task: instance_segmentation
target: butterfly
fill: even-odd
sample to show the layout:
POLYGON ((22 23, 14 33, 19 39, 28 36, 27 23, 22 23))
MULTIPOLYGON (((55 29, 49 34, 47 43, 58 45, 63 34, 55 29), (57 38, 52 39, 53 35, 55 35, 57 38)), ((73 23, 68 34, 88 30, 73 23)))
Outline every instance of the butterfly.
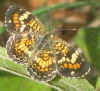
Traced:
POLYGON ((36 17, 32 15, 32 13, 23 8, 20 7, 16 5, 10 5, 5 14, 5 25, 8 29, 8 31, 10 34, 10 36, 7 42, 6 47, 8 55, 16 62, 22 64, 26 64, 27 66, 27 71, 28 71, 30 76, 34 79, 36 79, 40 81, 50 81, 52 80, 58 75, 66 77, 83 77, 89 73, 91 69, 91 68, 86 59, 81 49, 79 48, 74 44, 70 41, 66 41, 58 36, 55 34, 57 34, 57 30, 48 32, 46 32, 46 30, 44 26, 36 17))

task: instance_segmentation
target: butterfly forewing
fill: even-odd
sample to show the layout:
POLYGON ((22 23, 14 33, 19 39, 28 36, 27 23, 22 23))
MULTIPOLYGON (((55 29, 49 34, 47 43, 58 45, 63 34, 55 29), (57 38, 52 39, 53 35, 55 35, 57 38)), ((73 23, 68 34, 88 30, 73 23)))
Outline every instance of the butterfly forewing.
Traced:
POLYGON ((5 14, 5 26, 8 27, 8 31, 10 34, 15 33, 27 32, 36 33, 41 31, 44 32, 45 30, 43 26, 36 17, 33 16, 31 12, 27 11, 27 10, 22 8, 15 5, 10 5, 5 14))
POLYGON ((31 55, 32 48, 33 50, 34 48, 35 43, 35 39, 34 35, 33 35, 30 33, 26 33, 18 34, 18 32, 15 36, 15 34, 9 37, 9 41, 8 39, 7 44, 6 46, 8 55, 15 61, 18 63, 27 63, 30 55, 31 55))

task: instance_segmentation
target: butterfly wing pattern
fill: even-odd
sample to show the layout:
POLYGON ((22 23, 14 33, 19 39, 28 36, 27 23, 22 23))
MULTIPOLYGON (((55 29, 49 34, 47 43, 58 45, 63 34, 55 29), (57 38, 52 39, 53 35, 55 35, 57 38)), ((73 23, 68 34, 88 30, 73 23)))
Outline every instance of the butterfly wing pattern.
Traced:
POLYGON ((85 60, 86 60, 83 53, 80 48, 79 48, 71 42, 69 40, 68 42, 54 35, 55 32, 47 32, 46 33, 45 28, 37 18, 33 16, 31 12, 30 12, 25 9, 19 7, 15 5, 11 5, 7 10, 5 14, 5 26, 8 27, 8 31, 10 34, 10 36, 7 42, 6 46, 8 55, 16 62, 19 63, 28 65, 27 66, 27 70, 32 78, 41 81, 49 81, 55 78, 57 74, 58 75, 59 75, 67 77, 83 77, 89 73, 91 69, 89 65, 85 60))
POLYGON ((7 51, 10 57, 12 57, 13 60, 19 63, 26 63, 26 58, 27 60, 29 55, 30 57, 31 52, 34 48, 35 44, 39 41, 40 38, 42 38, 45 31, 42 25, 38 20, 38 19, 31 15, 33 14, 29 12, 24 9, 20 8, 15 5, 10 5, 5 14, 5 26, 8 27, 8 31, 10 34, 11 35, 7 42, 7 47, 8 51, 7 51))

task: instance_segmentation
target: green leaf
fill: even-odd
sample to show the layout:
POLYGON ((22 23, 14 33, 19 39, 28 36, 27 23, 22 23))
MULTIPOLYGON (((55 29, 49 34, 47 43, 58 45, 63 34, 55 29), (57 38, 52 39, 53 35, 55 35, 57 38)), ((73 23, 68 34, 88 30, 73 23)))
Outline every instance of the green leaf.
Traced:
POLYGON ((96 87, 96 91, 100 91, 100 75, 97 80, 96 87))
POLYGON ((66 78, 62 77, 59 81, 55 81, 55 80, 50 82, 50 84, 55 85, 53 86, 59 87, 63 89, 63 91, 95 91, 94 87, 85 79, 81 79, 69 78, 71 77, 66 78))
POLYGON ((94 69, 91 69, 95 71, 90 75, 90 77, 88 79, 91 83, 92 84, 95 86, 96 86, 96 82, 98 78, 98 71, 100 74, 100 59, 99 61, 100 57, 100 27, 97 27, 93 28, 89 28, 81 29, 79 33, 78 34, 77 38, 77 42, 81 49, 83 49, 85 56, 86 54, 87 59, 92 65, 94 69))
POLYGON ((37 10, 33 12, 33 15, 40 15, 48 12, 49 10, 49 12, 56 11, 62 8, 66 8, 64 9, 68 8, 66 9, 73 8, 78 8, 89 5, 95 8, 95 7, 99 7, 100 5, 100 3, 93 1, 83 2, 85 1, 77 1, 79 2, 70 3, 72 4, 66 3, 58 3, 58 4, 47 7, 46 6, 37 10))
POLYGON ((80 31, 77 37, 77 41, 79 45, 83 50, 85 54, 88 59, 96 68, 100 73, 100 59, 99 61, 100 57, 100 27, 96 27, 98 28, 86 28, 80 31))
POLYGON ((42 84, 34 82, 31 80, 21 77, 13 75, 7 72, 0 71, 0 83, 1 81, 0 86, 0 90, 3 91, 40 91, 38 90, 42 91, 46 91, 48 88, 48 91, 53 91, 55 90, 51 88, 42 84))
POLYGON ((6 28, 4 27, 0 27, 0 35, 2 35, 6 30, 6 28))

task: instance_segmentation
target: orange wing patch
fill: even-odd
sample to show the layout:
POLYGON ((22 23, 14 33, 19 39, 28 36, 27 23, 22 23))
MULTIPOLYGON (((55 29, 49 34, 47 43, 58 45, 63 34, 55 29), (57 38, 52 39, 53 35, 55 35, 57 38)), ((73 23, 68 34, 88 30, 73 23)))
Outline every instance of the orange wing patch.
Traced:
POLYGON ((15 25, 16 31, 20 26, 20 25, 19 22, 20 24, 19 19, 19 14, 18 13, 14 13, 13 16, 13 21, 15 25))
POLYGON ((25 37, 21 39, 20 42, 17 42, 16 40, 15 47, 16 52, 21 54, 22 52, 22 55, 24 51, 26 54, 29 50, 29 46, 32 46, 34 44, 35 40, 34 38, 30 39, 27 37, 25 37))
POLYGON ((48 81, 52 79, 56 76, 56 68, 55 61, 56 61, 52 53, 54 53, 50 50, 42 50, 44 51, 40 52, 40 54, 36 56, 35 57, 31 62, 29 68, 28 66, 28 71, 29 71, 33 79, 33 77, 34 77, 40 80, 48 81))
POLYGON ((80 69, 81 65, 80 63, 73 64, 69 63, 64 63, 62 67, 62 68, 75 69, 75 70, 80 69))
POLYGON ((54 58, 51 55, 52 54, 52 51, 45 51, 40 55, 40 57, 36 58, 37 61, 36 62, 35 66, 36 68, 40 68, 39 71, 47 71, 48 70, 49 71, 50 69, 48 67, 54 63, 54 58), (38 66, 36 64, 38 64, 38 66), (39 66, 41 66, 39 67, 39 66))
POLYGON ((33 28, 35 32, 41 31, 40 30, 40 26, 37 22, 37 21, 32 19, 32 20, 29 21, 29 26, 33 28))
POLYGON ((9 56, 15 61, 19 63, 23 63, 27 61, 28 61, 29 57, 31 54, 31 52, 34 47, 35 41, 35 37, 29 33, 26 33, 22 34, 18 34, 11 36, 7 43, 7 51, 9 56))
POLYGON ((69 50, 67 46, 66 46, 60 42, 59 41, 56 45, 56 50, 60 51, 61 52, 65 55, 67 54, 69 50))

